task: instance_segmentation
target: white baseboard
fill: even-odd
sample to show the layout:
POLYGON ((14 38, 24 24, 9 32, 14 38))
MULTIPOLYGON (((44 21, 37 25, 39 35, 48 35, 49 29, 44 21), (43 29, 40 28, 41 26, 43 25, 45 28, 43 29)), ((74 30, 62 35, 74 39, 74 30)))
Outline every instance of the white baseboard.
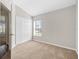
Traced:
POLYGON ((77 49, 73 48, 67 47, 57 44, 55 44, 48 42, 40 40, 36 40, 32 39, 35 41, 43 43, 52 45, 56 46, 67 49, 72 50, 77 52, 77 49))
POLYGON ((15 46, 16 45, 12 45, 11 49, 13 49, 15 46))
POLYGON ((78 55, 78 50, 76 48, 76 52, 78 55))

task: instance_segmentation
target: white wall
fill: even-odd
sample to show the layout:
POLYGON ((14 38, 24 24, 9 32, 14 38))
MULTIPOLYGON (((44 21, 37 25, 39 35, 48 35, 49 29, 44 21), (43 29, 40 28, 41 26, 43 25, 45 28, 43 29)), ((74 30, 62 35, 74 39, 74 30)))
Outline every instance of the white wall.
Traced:
MULTIPOLYGON (((11 48, 15 47, 15 3, 14 2, 12 3, 12 10, 11 10, 11 21, 10 21, 11 25, 10 26, 11 26, 11 34, 13 34, 11 35, 11 48)), ((14 1, 14 0, 13 0, 14 1)))
POLYGON ((55 44, 59 46, 65 47, 71 49, 76 49, 76 41, 75 34, 75 30, 76 22, 75 24, 76 16, 76 6, 74 6, 76 5, 72 6, 58 10, 54 11, 44 14, 40 15, 35 18, 40 19, 42 19, 43 22, 42 27, 42 37, 33 37, 34 40, 46 42, 53 44, 55 44))
POLYGON ((76 22, 76 28, 75 26, 76 30, 75 28, 76 32, 75 31, 76 35, 75 34, 76 41, 76 51, 78 54, 78 4, 76 4, 76 19, 75 24, 76 22))
POLYGON ((16 45, 17 45, 30 40, 32 39, 32 21, 31 16, 24 11, 20 8, 17 6, 16 7, 16 22, 15 20, 16 24, 16 30, 15 28, 16 32, 16 45))

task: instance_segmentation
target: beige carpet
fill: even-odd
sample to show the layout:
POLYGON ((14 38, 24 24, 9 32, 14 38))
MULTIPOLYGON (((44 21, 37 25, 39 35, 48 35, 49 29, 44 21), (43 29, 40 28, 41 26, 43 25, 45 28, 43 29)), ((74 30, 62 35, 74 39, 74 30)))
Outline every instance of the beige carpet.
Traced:
POLYGON ((12 50, 12 54, 11 55, 12 59, 77 59, 77 53, 76 55, 75 51, 70 50, 58 47, 51 45, 38 42, 34 41, 28 41, 30 42, 26 42, 17 46, 13 49, 12 50))

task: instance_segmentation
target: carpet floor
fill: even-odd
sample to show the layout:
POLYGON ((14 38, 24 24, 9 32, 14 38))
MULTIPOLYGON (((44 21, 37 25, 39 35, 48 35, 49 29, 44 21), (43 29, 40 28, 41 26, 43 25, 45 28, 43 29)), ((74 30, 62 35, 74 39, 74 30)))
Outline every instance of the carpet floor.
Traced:
POLYGON ((77 55, 75 51, 62 48, 55 46, 47 44, 45 44, 40 42, 32 41, 28 41, 30 42, 26 42, 22 44, 18 45, 14 48, 12 49, 11 54, 11 59, 78 59, 77 56, 77 55))

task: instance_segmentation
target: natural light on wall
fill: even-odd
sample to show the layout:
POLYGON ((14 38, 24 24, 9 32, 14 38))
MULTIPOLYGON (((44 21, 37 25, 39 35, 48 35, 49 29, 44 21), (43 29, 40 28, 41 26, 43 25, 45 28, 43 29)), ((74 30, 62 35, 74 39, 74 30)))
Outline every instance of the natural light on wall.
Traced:
POLYGON ((34 20, 34 31, 33 35, 36 36, 42 36, 42 32, 41 34, 42 28, 42 20, 34 20))

